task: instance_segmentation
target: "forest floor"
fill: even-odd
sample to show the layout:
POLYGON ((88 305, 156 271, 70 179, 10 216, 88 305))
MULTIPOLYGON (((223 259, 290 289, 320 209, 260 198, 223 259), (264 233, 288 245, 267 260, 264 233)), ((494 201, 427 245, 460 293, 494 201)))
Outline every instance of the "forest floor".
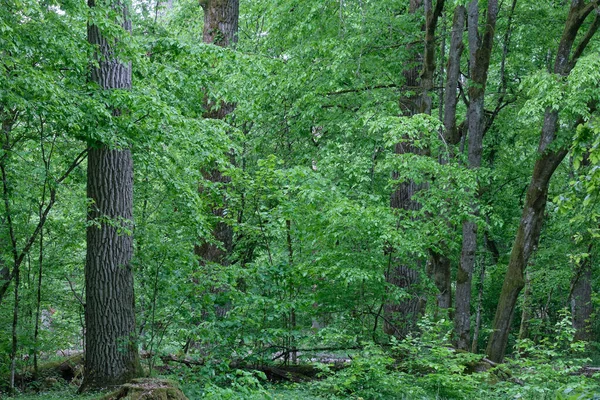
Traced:
MULTIPOLYGON (((403 362, 389 358, 371 348, 370 354, 354 353, 350 363, 338 364, 308 363, 290 366, 262 366, 260 370, 228 368, 217 364, 187 364, 180 359, 164 357, 166 361, 179 361, 155 367, 152 380, 166 379, 175 386, 179 386, 188 399, 237 400, 337 400, 345 399, 364 400, 431 400, 460 399, 581 400, 600 400, 600 371, 598 354, 579 362, 573 358, 557 357, 555 352, 545 359, 508 359, 505 364, 496 365, 480 361, 466 369, 471 359, 480 359, 480 356, 449 351, 445 346, 435 348, 435 358, 421 351, 419 357, 403 362)), ((40 365, 41 375, 36 382, 21 375, 18 386, 21 391, 18 395, 8 397, 0 392, 0 400, 102 400, 109 392, 78 394, 77 389, 81 381, 80 367, 81 355, 77 355, 40 365)))

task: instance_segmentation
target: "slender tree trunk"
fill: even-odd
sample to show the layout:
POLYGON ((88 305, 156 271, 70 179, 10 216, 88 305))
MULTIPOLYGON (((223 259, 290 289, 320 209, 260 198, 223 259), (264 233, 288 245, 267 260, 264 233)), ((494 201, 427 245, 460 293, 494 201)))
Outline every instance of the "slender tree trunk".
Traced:
POLYGON ((426 21, 425 28, 425 40, 424 47, 423 68, 421 74, 421 82, 422 98, 420 106, 420 112, 425 113, 430 115, 432 110, 432 105, 431 92, 433 88, 435 68, 435 50, 436 46, 435 41, 435 35, 437 24, 442 13, 445 1, 443 0, 437 0, 433 6, 432 0, 425 0, 424 5, 425 17, 426 21))
MULTIPOLYGON (((26 238, 25 244, 19 253, 18 242, 13 224, 10 199, 9 188, 10 184, 8 174, 7 162, 10 151, 5 151, 0 158, 0 176, 2 180, 2 194, 4 205, 4 215, 1 221, 6 228, 10 242, 10 247, 13 258, 12 270, 0 260, 0 305, 12 281, 19 272, 20 267, 26 255, 28 255, 30 250, 42 229, 52 208, 55 203, 56 197, 56 189, 50 185, 49 190, 49 198, 48 202, 41 213, 37 224, 30 236, 26 238)), ((15 119, 7 119, 2 121, 2 147, 7 150, 10 149, 11 143, 10 133, 15 119)), ((78 166, 85 157, 87 150, 79 154, 62 176, 54 182, 57 184, 63 181, 70 173, 74 168, 78 166)))
MULTIPOLYGON (((426 19, 425 32, 425 45, 423 61, 423 70, 421 74, 421 82, 422 98, 420 106, 420 112, 428 114, 431 114, 432 108, 431 92, 433 88, 434 74, 436 68, 435 61, 435 31, 445 3, 443 0, 437 0, 434 6, 431 0, 425 1, 425 15, 426 19)), ((438 290, 437 301, 438 307, 442 310, 447 310, 451 308, 452 304, 451 277, 451 263, 450 258, 446 255, 431 250, 428 265, 428 276, 432 279, 438 290)), ((451 52, 458 50, 452 46, 457 44, 451 43, 451 52)), ((442 112, 442 104, 440 104, 440 115, 442 112)), ((455 57, 452 53, 450 57, 455 57)))
MULTIPOLYGON (((1 283, 0 290, 0 305, 20 265, 17 263, 16 244, 14 236, 14 230, 12 222, 12 217, 10 204, 9 185, 7 171, 7 162, 9 153, 7 150, 11 147, 10 139, 13 121, 7 118, 2 121, 2 140, 3 154, 0 158, 0 169, 2 176, 2 191, 4 206, 4 215, 1 221, 8 231, 8 235, 10 239, 10 247, 12 251, 13 259, 13 266, 12 270, 7 266, 1 264, 0 272, 1 283)), ((4 263, 4 261, 0 261, 0 263, 4 263)))
POLYGON ((461 133, 456 124, 456 112, 458 97, 457 91, 460 72, 460 61, 464 49, 463 38, 466 16, 466 8, 460 5, 455 8, 453 19, 447 71, 447 76, 444 94, 444 115, 443 119, 444 129, 444 139, 448 144, 455 145, 459 143, 461 138, 461 133))
POLYGON ((477 303, 476 316, 474 329, 471 347, 471 353, 478 353, 478 345, 479 335, 481 324, 481 317, 483 298, 484 287, 485 273, 485 264, 482 264, 479 280, 478 300, 477 303))
MULTIPOLYGON (((41 315, 41 298, 42 290, 44 254, 44 231, 42 226, 39 233, 38 271, 37 293, 36 304, 35 324, 34 329, 34 361, 34 379, 38 379, 39 368, 38 364, 39 342, 39 331, 41 315)), ((41 133, 40 140, 40 146, 42 153, 42 159, 44 163, 45 171, 45 176, 41 199, 38 210, 38 217, 42 221, 49 176, 51 153, 46 158, 46 154, 43 135, 41 133)))
MULTIPOLYGON (((497 0, 488 0, 487 15, 484 32, 481 38, 479 31, 479 13, 478 0, 472 0, 468 8, 468 33, 469 41, 471 81, 469 87, 469 105, 467 113, 468 123, 468 159, 470 169, 476 169, 480 167, 481 161, 483 137, 485 130, 484 97, 498 11, 498 5, 497 0)), ((463 240, 461 258, 457 274, 456 291, 455 333, 458 349, 469 350, 470 341, 470 318, 472 275, 474 267, 477 244, 477 224, 472 221, 464 221, 463 226, 463 240)), ((478 211, 475 207, 472 214, 476 215, 478 211)))
POLYGON ((15 392, 15 382, 16 364, 16 360, 18 348, 18 337, 17 333, 18 323, 19 296, 20 276, 20 272, 19 268, 15 269, 14 284, 14 303, 13 310, 12 333, 12 344, 10 360, 11 360, 10 371, 10 388, 11 392, 15 392))
MULTIPOLYGON (((38 274, 36 306, 36 310, 34 332, 34 379, 37 379, 39 370, 38 364, 39 342, 39 329, 41 314, 41 302, 42 284, 43 276, 44 246, 43 240, 44 238, 43 229, 40 232, 39 246, 38 269, 38 274)), ((43 205, 40 205, 39 214, 41 217, 43 209, 43 205)))
MULTIPOLYGON (((559 122, 558 111, 548 108, 545 113, 538 149, 538 157, 535 163, 530 183, 528 187, 521 219, 516 235, 495 316, 493 324, 493 329, 488 342, 486 353, 492 361, 499 362, 503 360, 507 344, 510 329, 518 296, 524 285, 523 275, 530 256, 538 243, 544 216, 550 180, 554 172, 567 153, 566 149, 552 146, 555 140, 559 122)), ((567 77, 592 37, 598 29, 598 15, 576 48, 572 51, 579 30, 587 17, 598 5, 598 0, 587 3, 581 0, 573 0, 570 5, 570 9, 559 44, 553 70, 555 74, 567 77)))
MULTIPOLYGON (((440 119, 444 124, 443 134, 442 137, 447 145, 456 145, 460 140, 460 130, 456 128, 456 114, 458 78, 460 71, 460 60, 464 47, 462 39, 465 22, 465 10, 463 6, 458 6, 455 8, 452 28, 447 73, 446 86, 443 98, 443 111, 440 103, 440 119)), ((451 272, 451 260, 449 255, 435 252, 431 252, 429 263, 429 269, 428 274, 433 280, 439 292, 437 297, 438 303, 438 307, 443 310, 451 309, 452 305, 451 272)), ((440 156, 440 164, 446 164, 449 162, 448 157, 440 156)), ((452 149, 449 156, 452 157, 452 149)), ((447 316, 452 318, 452 314, 447 316)))
MULTIPOLYGON (((133 276, 131 265, 133 250, 133 163, 130 149, 111 149, 101 143, 95 143, 88 155, 87 196, 90 202, 88 213, 87 250, 85 273, 86 301, 85 311, 86 327, 85 335, 86 345, 84 380, 79 391, 90 390, 118 385, 143 374, 139 361, 136 337, 133 276)), ((95 25, 88 25, 88 41, 97 47, 98 66, 91 69, 91 79, 104 90, 131 89, 131 64, 121 62, 115 57, 112 44, 95 25)), ((125 30, 130 31, 131 27, 126 6, 118 0, 111 3, 114 8, 122 11, 122 25, 125 30)), ((121 111, 114 109, 112 114, 117 118, 121 111)), ((88 5, 95 8, 94 0, 89 0, 88 5)))
POLYGON ((529 322, 531 318, 530 308, 531 284, 531 277, 529 271, 526 272, 525 290, 523 298, 523 301, 519 334, 519 340, 527 339, 529 336, 529 322))
POLYGON ((593 340, 590 322, 593 310, 592 295, 592 261, 591 257, 592 247, 591 243, 588 248, 588 256, 584 258, 579 262, 572 281, 572 288, 570 298, 570 304, 573 324, 573 328, 576 330, 575 335, 575 340, 589 341, 593 340))

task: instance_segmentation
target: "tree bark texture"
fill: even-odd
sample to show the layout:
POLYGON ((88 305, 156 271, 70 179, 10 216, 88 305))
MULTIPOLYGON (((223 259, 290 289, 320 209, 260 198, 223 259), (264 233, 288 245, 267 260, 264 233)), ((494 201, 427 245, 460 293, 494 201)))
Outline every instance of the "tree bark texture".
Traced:
MULTIPOLYGON (((204 12, 203 43, 212 44, 223 47, 231 46, 237 43, 239 12, 239 0, 204 0, 200 2, 204 12)), ((212 262, 224 265, 230 264, 228 258, 233 248, 233 231, 230 225, 222 221, 224 208, 220 205, 213 205, 212 214, 219 219, 213 229, 213 235, 217 242, 222 244, 222 246, 207 242, 203 242, 195 247, 195 253, 199 258, 202 266, 212 262)), ((235 105, 222 102, 217 108, 206 98, 205 112, 204 117, 214 119, 223 119, 234 110, 235 105)), ((205 180, 226 184, 230 182, 230 177, 224 176, 217 168, 205 173, 205 180)))
MULTIPOLYGON (((216 45, 222 47, 228 47, 233 46, 237 43, 238 37, 239 5, 239 0, 201 0, 200 3, 204 12, 203 43, 216 45)), ((234 111, 235 104, 222 102, 216 105, 205 96, 204 105, 205 110, 204 117, 214 119, 223 119, 228 115, 234 111)), ((216 177, 217 181, 221 178, 216 177)))
POLYGON ((88 157, 88 184, 87 195, 92 203, 88 212, 87 249, 85 274, 86 292, 86 345, 84 387, 88 389, 119 385, 141 374, 135 335, 135 323, 133 277, 130 261, 133 253, 132 220, 133 194, 133 165, 130 150, 112 150, 105 147, 90 150, 88 157))
MULTIPOLYGON (((384 332, 402 339, 409 333, 415 330, 417 321, 424 310, 425 300, 420 294, 417 288, 424 265, 420 260, 416 260, 412 265, 406 265, 399 259, 392 257, 392 263, 386 274, 386 281, 392 285, 407 291, 409 297, 397 303, 387 301, 384 305, 384 332)), ((400 184, 390 197, 390 208, 415 211, 420 209, 420 204, 413 199, 414 194, 425 187, 412 181, 407 181, 400 184)), ((420 104, 423 98, 421 94, 417 94, 400 98, 399 103, 402 113, 406 116, 416 115, 420 109, 420 104)), ((420 71, 421 67, 417 65, 402 72, 407 87, 420 87, 420 71)), ((394 149, 395 154, 413 153, 418 154, 423 151, 407 143, 397 143, 394 149)), ((410 0, 409 13, 414 14, 424 3, 420 0, 410 0)), ((420 61, 420 55, 415 52, 416 61, 420 61)))
MULTIPOLYGON (((239 0, 202 0, 200 3, 204 12, 203 43, 212 44, 222 47, 234 46, 238 38, 239 0)), ((224 219, 225 215, 226 199, 223 198, 222 204, 212 204, 212 213, 215 217, 216 221, 213 226, 212 233, 215 243, 204 241, 194 247, 194 251, 199 259, 200 265, 205 266, 211 263, 227 266, 230 262, 229 258, 233 249, 233 229, 224 219)), ((205 113, 203 117, 213 119, 223 119, 233 112, 236 104, 221 102, 217 106, 205 95, 204 102, 205 113)), ((204 174, 205 179, 211 182, 217 182, 226 186, 231 180, 228 176, 224 176, 216 167, 204 174)), ((221 317, 225 315, 229 307, 215 306, 215 313, 221 317)), ((218 292, 221 288, 212 288, 218 292)))
MULTIPOLYGON (((431 114, 432 104, 430 93, 433 88, 433 83, 435 68, 435 32, 439 18, 443 10, 444 0, 437 0, 434 7, 432 0, 411 0, 409 9, 409 13, 415 13, 422 6, 425 14, 425 29, 424 52, 422 58, 420 75, 418 66, 403 71, 406 87, 420 87, 421 94, 400 99, 400 104, 404 114, 410 116, 420 113, 431 114)), ((384 305, 384 314, 385 318, 384 331, 400 338, 404 337, 415 328, 418 319, 424 310, 425 298, 418 294, 417 289, 424 263, 417 261, 411 266, 402 264, 399 260, 395 260, 394 264, 386 276, 388 283, 407 290, 411 298, 396 304, 388 302, 384 305)), ((439 255, 431 253, 428 271, 439 289, 438 304, 445 309, 450 307, 450 293, 449 266, 448 261, 439 255)), ((415 193, 426 188, 423 184, 418 185, 411 181, 401 183, 397 190, 391 195, 390 206, 394 208, 414 211, 420 209, 420 204, 413 199, 415 193)), ((397 144, 395 148, 395 154, 404 154, 409 153, 422 154, 429 151, 415 148, 409 144, 397 144)), ((420 57, 416 54, 417 62, 420 57)))
POLYGON ((200 3, 204 11, 203 42, 207 44, 214 44, 218 46, 225 47, 231 46, 237 42, 239 13, 239 0, 201 0, 200 3))
MULTIPOLYGON (((115 89, 131 89, 132 82, 131 63, 123 63, 117 59, 113 48, 114 40, 110 40, 104 37, 98 26, 92 25, 88 25, 87 34, 89 43, 96 46, 94 57, 98 64, 92 67, 90 73, 90 80, 99 84, 101 88, 106 90, 115 89)), ((129 32, 131 31, 131 22, 128 16, 128 11, 125 5, 119 0, 110 0, 112 7, 123 9, 122 22, 123 29, 129 32)), ((96 6, 96 0, 88 0, 88 7, 92 8, 96 6)))
MULTIPOLYGON (((397 303, 387 301, 384 307, 385 322, 383 331, 400 339, 405 337, 416 329, 416 324, 425 307, 425 299, 420 292, 418 285, 421 279, 421 272, 424 263, 417 259, 410 265, 406 265, 397 259, 393 258, 392 265, 386 276, 386 281, 393 286, 406 290, 410 297, 397 303)), ((423 189, 423 185, 408 181, 400 184, 399 188, 390 197, 390 208, 414 211, 420 209, 420 204, 412 198, 416 192, 423 189)), ((417 152, 412 146, 397 144, 395 151, 398 155, 408 151, 417 152)))
POLYGON ((478 351, 478 346, 479 334, 481 326, 481 317, 483 298, 484 285, 485 273, 485 265, 482 265, 480 273, 479 285, 478 292, 478 299, 476 313, 475 323, 472 341, 471 348, 471 352, 476 354, 478 351))
MULTIPOLYGON (((559 119, 557 110, 547 109, 545 113, 543 125, 537 152, 538 156, 527 191, 522 215, 513 246, 493 324, 493 330, 488 341, 486 352, 491 361, 501 362, 504 357, 511 325, 518 296, 524 285, 524 272, 530 256, 538 243, 544 216, 550 180, 555 170, 567 154, 567 149, 550 147, 554 142, 558 128, 559 119)), ((598 5, 598 0, 587 3, 581 0, 573 0, 570 5, 570 9, 559 44, 555 60, 553 71, 557 75, 568 76, 585 47, 598 28, 597 24, 593 23, 573 52, 573 47, 579 30, 587 17, 598 5)))
MULTIPOLYGON (((133 163, 130 149, 111 149, 99 142, 88 152, 87 196, 90 202, 88 211, 87 250, 85 271, 86 303, 85 312, 86 326, 85 337, 86 341, 85 374, 80 391, 119 385, 143 374, 139 361, 136 338, 133 275, 130 262, 133 252, 133 163)), ((97 46, 98 66, 92 68, 91 79, 104 90, 131 89, 131 64, 122 63, 115 57, 111 41, 104 37, 98 26, 90 25, 88 29, 88 41, 97 46)), ((123 10, 123 27, 127 32, 131 29, 126 6, 116 0, 111 6, 123 10)), ((94 0, 89 0, 88 6, 95 7, 94 0)), ((112 110, 115 116, 120 115, 120 110, 112 110)))
MULTIPOLYGON (((468 31, 471 81, 469 85, 469 104, 467 113, 468 125, 468 156, 469 168, 476 169, 481 166, 482 146, 485 127, 484 98, 491 55, 498 11, 498 0, 489 0, 487 9, 485 26, 482 37, 479 31, 479 0, 472 0, 468 7, 468 31)), ((459 349, 468 350, 470 346, 470 319, 472 275, 474 269, 477 244, 477 224, 472 221, 464 221, 463 226, 463 240, 460 263, 457 273, 455 326, 456 344, 459 349)), ((478 214, 475 207, 472 214, 478 214)))
MULTIPOLYGON (((432 111, 432 105, 431 92, 433 88, 434 79, 434 75, 436 67, 435 60, 435 34, 439 19, 443 11, 444 4, 444 0, 437 0, 433 6, 432 0, 425 0, 424 4, 425 18, 425 37, 424 46, 423 67, 420 78, 420 82, 422 94, 420 105, 420 112, 425 113, 430 115, 432 111)), ((438 290, 437 301, 438 307, 443 310, 448 310, 451 306, 451 263, 448 257, 431 250, 428 265, 428 275, 433 281, 438 290)))

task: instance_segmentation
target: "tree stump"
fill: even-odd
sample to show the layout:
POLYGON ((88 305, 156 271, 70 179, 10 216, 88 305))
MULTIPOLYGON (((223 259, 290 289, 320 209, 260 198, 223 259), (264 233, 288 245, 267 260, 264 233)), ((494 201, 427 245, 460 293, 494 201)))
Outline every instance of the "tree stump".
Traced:
POLYGON ((120 386, 118 390, 102 398, 102 400, 183 400, 188 400, 184 393, 178 388, 177 384, 169 380, 161 379, 142 378, 135 379, 130 382, 120 386))

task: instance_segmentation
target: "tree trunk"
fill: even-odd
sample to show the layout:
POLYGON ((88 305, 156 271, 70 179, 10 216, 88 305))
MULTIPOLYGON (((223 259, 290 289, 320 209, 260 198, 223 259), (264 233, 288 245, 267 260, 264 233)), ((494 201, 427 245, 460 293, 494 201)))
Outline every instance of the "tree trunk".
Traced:
MULTIPOLYGON (((423 263, 416 258, 412 266, 404 265, 399 259, 393 258, 392 265, 386 276, 386 281, 392 285, 406 290, 410 296, 406 299, 398 303, 394 303, 387 301, 384 306, 384 332, 390 335, 393 335, 400 339, 403 338, 415 329, 417 321, 424 310, 425 302, 425 298, 419 293, 418 286, 420 279, 423 263)), ((400 184, 400 187, 391 195, 390 204, 391 208, 395 209, 412 210, 417 210, 421 207, 418 202, 412 199, 416 192, 423 189, 422 185, 415 184, 411 181, 400 184)), ((409 146, 409 150, 397 143, 395 153, 402 154, 408 151, 417 151, 409 146)))
MULTIPOLYGON (((239 5, 239 0, 201 0, 200 3, 204 11, 203 43, 216 45, 222 47, 228 47, 233 46, 237 43, 238 37, 239 5)), ((233 112, 235 105, 234 104, 222 102, 218 105, 214 104, 205 96, 205 110, 204 117, 212 119, 223 119, 228 115, 233 112)), ((216 170, 210 173, 219 175, 209 179, 214 182, 223 182, 222 177, 216 170)))
MULTIPOLYGON (((493 324, 493 330, 489 339, 486 352, 489 358, 495 362, 501 362, 504 357, 511 325, 518 296, 524 285, 523 275, 530 256, 538 243, 544 216, 550 180, 554 172, 567 153, 566 148, 555 148, 550 146, 554 143, 558 126, 558 111, 550 108, 546 110, 537 153, 538 155, 527 192, 522 215, 512 250, 493 324)), ((572 55, 573 46, 579 30, 587 17, 598 5, 598 0, 586 4, 581 0, 572 0, 562 36, 558 48, 554 66, 554 73, 563 76, 567 77, 598 27, 597 23, 592 24, 572 55)))
MULTIPOLYGON (((547 197, 549 183, 551 176, 566 154, 566 150, 545 152, 536 162, 533 174, 527 193, 521 220, 511 254, 507 272, 505 277, 493 325, 493 331, 489 339, 486 352, 492 361, 501 362, 503 358, 518 296, 525 284, 523 274, 530 256, 539 239, 547 197)), ((553 120, 556 124, 557 118, 557 112, 547 112, 545 120, 553 120)), ((540 146, 544 143, 542 139, 540 146)))
MULTIPOLYGON (((447 145, 456 145, 460 140, 460 130, 456 128, 456 114, 458 78, 460 73, 460 60, 464 47, 462 38, 464 29, 465 19, 465 10, 463 6, 457 6, 454 13, 447 71, 446 89, 444 95, 444 104, 443 117, 439 117, 444 122, 443 138, 447 145)), ((438 307, 443 310, 451 309, 452 305, 451 274, 451 261, 449 255, 435 252, 431 252, 429 263, 429 269, 428 274, 433 280, 439 292, 437 297, 438 303, 438 307)), ((449 160, 447 156, 440 156, 440 164, 447 164, 449 160)), ((451 312, 447 317, 452 318, 451 312)), ((426 59, 428 53, 426 45, 426 59)), ((452 157, 452 150, 448 156, 452 157)))
POLYGON ((141 375, 136 342, 133 281, 133 276, 130 262, 133 252, 132 230, 133 182, 133 165, 130 150, 113 150, 103 147, 90 150, 88 157, 88 184, 87 195, 92 203, 88 212, 87 245, 87 252, 85 273, 86 295, 85 315, 86 319, 86 334, 85 377, 81 388, 90 389, 118 385, 141 375))
POLYGON ((478 294, 478 299, 476 313, 475 323, 472 341, 471 348, 471 352, 476 354, 478 351, 478 346, 479 334, 481 326, 481 316, 483 297, 484 288, 485 272, 485 265, 482 265, 480 274, 478 294))
MULTIPOLYGON (((468 123, 468 159, 470 169, 476 169, 480 167, 481 161, 483 136, 485 131, 484 98, 488 72, 498 11, 498 5, 497 0, 488 0, 487 16, 483 38, 478 31, 479 15, 478 0, 472 0, 468 8, 468 28, 471 80, 468 91, 469 95, 469 105, 467 113, 468 123)), ((461 258, 457 274, 455 328, 456 342, 458 349, 469 350, 470 341, 470 318, 472 274, 474 268, 477 245, 477 225, 472 221, 464 221, 463 226, 463 240, 461 258)), ((476 215, 478 211, 475 207, 472 214, 476 215)))
POLYGON ((432 102, 430 93, 433 88, 435 67, 435 33, 438 21, 444 6, 445 0, 437 0, 434 7, 431 0, 425 0, 424 5, 424 9, 426 22, 425 27, 425 41, 423 63, 423 68, 421 74, 421 82, 422 98, 420 108, 421 113, 431 114, 432 106, 432 102))
POLYGON ((456 110, 458 97, 457 93, 459 74, 460 76, 460 61, 464 48, 463 37, 466 15, 466 11, 463 5, 455 8, 453 20, 447 72, 447 77, 444 95, 444 115, 443 119, 444 129, 444 140, 449 144, 455 145, 460 142, 461 134, 456 125, 456 110))
POLYGON ((237 42, 239 13, 239 0, 201 0, 200 3, 204 11, 203 42, 207 44, 214 44, 218 46, 225 47, 231 46, 237 42))
MULTIPOLYGON (((203 43, 212 44, 223 47, 233 46, 237 41, 239 13, 239 0, 202 0, 200 4, 204 11, 203 43)), ((195 248, 195 253, 199 258, 201 265, 209 263, 216 263, 222 265, 229 265, 229 258, 233 248, 233 228, 223 220, 225 211, 221 205, 213 205, 212 213, 217 219, 213 231, 213 236, 218 244, 203 242, 195 248)), ((222 102, 217 106, 205 96, 205 111, 203 117, 213 119, 223 119, 234 110, 235 105, 222 102)), ((215 168, 204 175, 208 181, 226 184, 230 182, 230 178, 224 175, 215 168)), ((222 310, 217 313, 226 312, 222 310)))
POLYGON ((10 390, 14 393, 15 389, 15 385, 16 363, 18 347, 18 337, 17 333, 18 323, 18 314, 20 295, 19 296, 20 277, 20 273, 19 268, 15 268, 15 272, 14 283, 15 281, 14 292, 13 319, 12 322, 12 343, 10 359, 11 360, 10 373, 10 390))
MULTIPOLYGON (((432 108, 432 102, 430 93, 433 88, 435 65, 435 33, 438 21, 442 13, 444 5, 444 0, 437 0, 434 7, 431 0, 425 1, 425 15, 426 19, 425 32, 425 45, 423 61, 423 70, 421 74, 421 82, 422 98, 420 106, 421 113, 431 114, 432 108)), ((442 310, 448 310, 452 305, 451 274, 451 262, 449 257, 431 250, 428 265, 428 275, 433 281, 438 290, 437 301, 438 307, 442 310)), ((461 52, 462 50, 456 47, 456 43, 452 40, 450 51, 451 61, 456 56, 452 53, 457 51, 461 52)), ((440 161, 445 164, 445 158, 440 161)), ((462 45, 462 33, 460 42, 462 45)), ((443 108, 440 103, 440 110, 443 108)), ((454 109, 454 119, 456 114, 454 109)))
MULTIPOLYGON (((411 0, 409 9, 409 13, 414 13, 423 5, 426 20, 423 60, 420 75, 417 67, 403 71, 405 83, 408 87, 420 87, 421 94, 401 99, 399 104, 404 107, 404 114, 409 116, 419 113, 431 114, 432 103, 430 93, 433 88, 433 83, 435 68, 435 30, 444 5, 444 0, 437 0, 434 7, 431 0, 411 0)), ((395 260, 395 265, 386 274, 387 283, 409 290, 410 298, 397 304, 387 302, 384 306, 384 314, 385 318, 384 331, 397 337, 401 338, 413 330, 419 317, 423 312, 425 304, 425 298, 414 291, 420 278, 420 272, 423 268, 424 263, 417 261, 413 266, 401 265, 400 260, 395 260)), ((417 210, 421 205, 412 199, 416 192, 425 189, 425 185, 418 185, 413 182, 403 182, 391 196, 390 207, 407 210, 417 210)), ((449 307, 448 298, 451 289, 444 281, 446 275, 446 262, 437 255, 432 253, 428 270, 434 278, 440 292, 439 300, 444 304, 448 304, 445 308, 449 307)), ((423 150, 417 149, 409 145, 397 144, 395 148, 395 154, 416 153, 423 153, 423 150)))
POLYGON ((521 320, 518 339, 521 340, 529 338, 529 322, 531 318, 531 312, 530 314, 531 304, 530 298, 531 296, 531 278, 528 270, 526 273, 525 290, 524 294, 522 307, 521 320))
MULTIPOLYGON (((112 149, 98 142, 88 153, 87 197, 91 203, 88 210, 87 249, 85 272, 86 302, 85 312, 86 332, 85 376, 80 391, 119 385, 143 374, 139 361, 136 340, 133 275, 130 262, 133 252, 133 164, 130 149, 112 149)), ((92 68, 91 79, 104 90, 131 89, 131 65, 123 63, 116 59, 109 40, 104 37, 97 26, 89 25, 88 30, 88 41, 97 47, 98 66, 92 68)), ((129 32, 131 27, 126 6, 116 0, 111 6, 123 10, 123 28, 129 32)), ((120 116, 120 110, 112 110, 115 117, 120 116)), ((88 5, 94 7, 94 0, 89 0, 88 5)))
POLYGON ((436 252, 432 252, 429 259, 428 268, 428 275, 433 281, 439 292, 437 296, 437 305, 442 310, 447 310, 452 307, 451 284, 451 263, 449 258, 436 252))
POLYGON ((581 260, 575 273, 573 278, 570 298, 570 302, 573 325, 575 331, 575 340, 590 341, 593 339, 590 323, 590 319, 593 311, 592 294, 592 268, 591 255, 592 245, 590 244, 588 250, 588 256, 581 260))

